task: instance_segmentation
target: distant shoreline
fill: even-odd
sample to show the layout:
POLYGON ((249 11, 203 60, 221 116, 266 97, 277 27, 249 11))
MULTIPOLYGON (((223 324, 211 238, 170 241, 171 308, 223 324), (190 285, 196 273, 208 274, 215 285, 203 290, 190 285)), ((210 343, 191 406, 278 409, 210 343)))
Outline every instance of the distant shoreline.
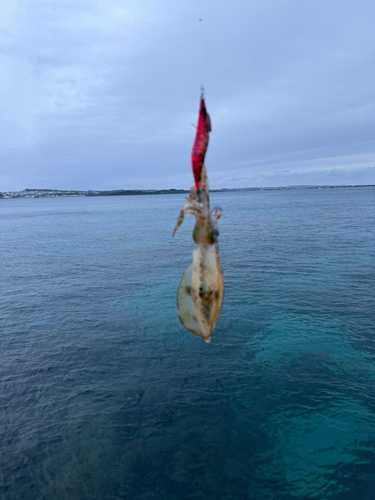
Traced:
MULTIPOLYGON (((26 189, 21 191, 0 192, 0 199, 29 198, 44 198, 67 197, 82 197, 105 196, 122 196, 172 194, 188 194, 190 190, 176 189, 146 190, 90 190, 86 191, 72 190, 37 189, 26 189)), ((238 188, 226 188, 209 190, 213 193, 226 192, 253 191, 269 191, 284 190, 307 189, 321 189, 344 188, 352 188, 375 187, 375 184, 371 185, 305 185, 274 187, 260 187, 238 188)))

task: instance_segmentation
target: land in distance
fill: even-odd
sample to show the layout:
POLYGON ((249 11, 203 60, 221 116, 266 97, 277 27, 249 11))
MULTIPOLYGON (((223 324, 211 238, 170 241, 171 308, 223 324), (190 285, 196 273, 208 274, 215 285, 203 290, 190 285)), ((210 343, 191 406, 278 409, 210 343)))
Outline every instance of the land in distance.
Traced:
MULTIPOLYGON (((118 196, 141 195, 170 194, 187 194, 190 190, 178 189, 144 190, 107 190, 103 191, 97 190, 90 190, 86 191, 72 190, 37 189, 26 189, 22 191, 16 191, 0 192, 0 198, 6 199, 13 198, 40 198, 63 197, 98 196, 118 196)), ((343 188, 362 187, 375 187, 375 185, 299 185, 295 186, 271 187, 226 188, 209 190, 212 192, 226 192, 249 191, 269 191, 280 190, 303 189, 343 188)))

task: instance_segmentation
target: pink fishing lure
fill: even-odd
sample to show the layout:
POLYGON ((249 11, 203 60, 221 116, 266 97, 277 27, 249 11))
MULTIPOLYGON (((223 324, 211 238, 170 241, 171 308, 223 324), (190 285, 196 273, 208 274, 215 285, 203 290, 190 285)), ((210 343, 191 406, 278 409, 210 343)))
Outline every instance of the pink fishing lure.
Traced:
POLYGON ((208 144, 209 140, 209 133, 211 130, 211 123, 209 114, 207 112, 204 99, 202 94, 200 101, 200 105, 198 121, 195 139, 194 142, 191 154, 192 168, 194 176, 195 182, 195 186, 199 189, 201 178, 201 173, 208 144))

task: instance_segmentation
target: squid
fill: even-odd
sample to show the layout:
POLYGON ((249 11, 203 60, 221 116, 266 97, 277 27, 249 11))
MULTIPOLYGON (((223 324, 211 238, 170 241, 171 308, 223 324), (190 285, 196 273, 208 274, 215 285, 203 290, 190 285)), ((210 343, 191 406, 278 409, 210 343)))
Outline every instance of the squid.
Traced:
POLYGON ((222 216, 222 209, 216 206, 210 211, 209 186, 204 160, 208 145, 211 122, 206 107, 202 89, 196 134, 191 154, 192 168, 195 183, 190 190, 190 194, 183 206, 178 217, 173 233, 174 235, 182 223, 186 214, 194 215, 196 221, 193 233, 193 239, 197 246, 192 252, 193 261, 185 271, 180 282, 177 293, 177 307, 180 322, 184 328, 209 343, 213 330, 221 309, 224 293, 224 280, 219 255, 218 238, 219 234, 218 223, 222 216))

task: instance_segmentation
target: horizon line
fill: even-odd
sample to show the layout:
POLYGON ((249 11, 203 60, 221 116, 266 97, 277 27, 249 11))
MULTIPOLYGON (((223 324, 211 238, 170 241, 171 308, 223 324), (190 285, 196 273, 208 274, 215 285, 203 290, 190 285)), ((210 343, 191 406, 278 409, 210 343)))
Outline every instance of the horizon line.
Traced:
MULTIPOLYGON (((88 193, 103 192, 147 192, 170 191, 189 192, 191 189, 181 188, 168 188, 150 189, 146 188, 130 189, 121 188, 119 189, 66 189, 44 188, 27 188, 20 190, 0 191, 0 194, 13 193, 23 193, 28 191, 61 192, 88 193)), ((273 186, 259 186, 237 187, 226 188, 226 187, 209 189, 213 192, 253 190, 272 189, 309 188, 352 187, 374 187, 375 184, 297 184, 293 185, 273 186)))

